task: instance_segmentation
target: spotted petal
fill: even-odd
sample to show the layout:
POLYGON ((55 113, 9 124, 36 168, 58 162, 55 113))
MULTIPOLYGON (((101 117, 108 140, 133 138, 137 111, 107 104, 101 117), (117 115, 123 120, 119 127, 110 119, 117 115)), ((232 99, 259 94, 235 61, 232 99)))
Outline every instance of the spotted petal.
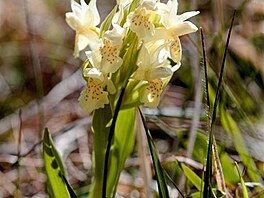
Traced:
POLYGON ((140 100, 144 105, 149 107, 154 108, 158 106, 160 100, 160 96, 162 91, 162 80, 159 79, 157 80, 150 81, 148 85, 145 89, 140 100))
POLYGON ((108 104, 109 102, 108 98, 108 94, 104 89, 103 83, 92 78, 90 78, 88 83, 88 87, 82 91, 80 96, 79 99, 79 104, 84 111, 88 113, 90 113, 94 110, 96 109, 103 108, 105 104, 108 104))
POLYGON ((130 29, 136 33, 138 37, 142 39, 153 36, 154 32, 154 26, 150 20, 150 13, 143 7, 139 7, 141 8, 136 9, 136 11, 128 16, 128 24, 130 27, 130 29))

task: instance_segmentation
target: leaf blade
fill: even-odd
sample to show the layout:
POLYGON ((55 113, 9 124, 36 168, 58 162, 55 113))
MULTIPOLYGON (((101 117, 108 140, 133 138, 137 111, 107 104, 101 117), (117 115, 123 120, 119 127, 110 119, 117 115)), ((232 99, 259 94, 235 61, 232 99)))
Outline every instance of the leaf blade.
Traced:
POLYGON ((161 198, 165 198, 169 197, 169 193, 168 191, 167 184, 163 171, 161 164, 158 157, 154 143, 147 127, 146 122, 142 113, 140 109, 139 110, 139 111, 144 128, 146 133, 148 142, 151 155, 157 179, 159 194, 159 195, 161 198))
POLYGON ((53 141, 51 137, 48 129, 46 128, 44 132, 43 143, 43 154, 45 166, 46 173, 48 178, 48 182, 50 183, 51 188, 51 192, 54 198, 61 197, 70 197, 70 195, 68 191, 67 186, 64 181, 62 175, 65 175, 65 173, 62 161, 55 147, 54 146, 53 141))

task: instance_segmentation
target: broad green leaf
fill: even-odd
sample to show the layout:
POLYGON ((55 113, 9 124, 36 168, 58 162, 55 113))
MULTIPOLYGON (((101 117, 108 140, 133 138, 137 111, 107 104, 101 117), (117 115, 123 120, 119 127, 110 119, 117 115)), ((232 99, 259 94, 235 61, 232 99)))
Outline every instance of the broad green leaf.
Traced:
POLYGON ((103 176, 105 151, 108 139, 109 129, 109 122, 111 121, 112 117, 112 113, 111 109, 109 105, 105 105, 105 107, 97 110, 95 110, 93 117, 92 129, 93 131, 93 146, 94 150, 93 154, 94 158, 94 174, 93 183, 91 188, 89 197, 93 198, 102 197, 103 176))
POLYGON ((169 196, 166 179, 165 178, 161 164, 159 160, 157 152, 153 141, 150 133, 147 127, 147 125, 143 115, 140 109, 139 110, 141 118, 146 134, 148 142, 151 155, 157 179, 158 188, 159 192, 159 196, 162 198, 168 198, 169 196))
POLYGON ((239 179, 239 177, 235 170, 235 168, 233 164, 230 160, 227 154, 226 153, 222 153, 220 157, 220 159, 222 166, 225 180, 231 183, 236 184, 238 183, 239 179))
POLYGON ((132 109, 120 110, 118 116, 116 123, 114 139, 113 145, 111 146, 110 157, 108 173, 107 190, 107 197, 111 197, 110 196, 113 191, 117 186, 120 174, 123 169, 126 160, 133 150, 135 141, 135 108, 130 108, 132 109))
POLYGON ((242 174, 239 167, 237 163, 235 163, 237 170, 237 171, 239 175, 242 188, 243 198, 248 198, 249 197, 248 193, 244 180, 242 176, 242 174))
POLYGON ((112 20, 117 10, 117 5, 116 5, 105 19, 102 23, 100 29, 100 36, 101 38, 108 29, 109 31, 110 25, 111 27, 112 20))
POLYGON ((188 167, 185 164, 181 163, 181 166, 184 173, 191 183, 200 191, 202 191, 202 188, 204 184, 201 178, 194 172, 188 167))
POLYGON ((64 181, 63 177, 65 173, 62 161, 55 147, 54 146, 52 139, 49 132, 47 128, 46 128, 44 132, 43 143, 43 154, 45 166, 46 173, 48 178, 49 185, 51 188, 51 197, 59 198, 62 197, 70 197, 70 195, 67 189, 67 186, 64 181))
POLYGON ((262 180, 259 175, 255 163, 249 154, 243 138, 239 129, 236 123, 231 116, 227 111, 225 111, 223 107, 220 108, 221 122, 224 128, 232 138, 234 140, 234 145, 243 163, 247 168, 247 170, 248 174, 252 181, 257 182, 262 182, 262 180))

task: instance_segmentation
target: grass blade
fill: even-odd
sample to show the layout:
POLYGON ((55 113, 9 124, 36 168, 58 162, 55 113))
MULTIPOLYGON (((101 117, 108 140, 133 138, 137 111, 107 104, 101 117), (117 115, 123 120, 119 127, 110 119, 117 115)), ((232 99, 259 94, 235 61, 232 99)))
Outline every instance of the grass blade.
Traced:
POLYGON ((239 175, 242 188, 243 198, 248 198, 249 197, 248 193, 244 180, 242 176, 242 174, 237 163, 235 162, 236 167, 239 175))
POLYGON ((223 58, 219 78, 214 104, 213 108, 211 124, 210 125, 209 141, 208 146, 207 155, 206 170, 204 180, 204 184, 205 182, 204 188, 203 197, 212 197, 211 187, 212 169, 212 149, 213 141, 214 129, 214 125, 216 120, 216 116, 217 108, 220 97, 220 90, 222 86, 222 82, 224 70, 225 62, 227 54, 228 47, 231 35, 232 29, 236 11, 234 11, 234 12, 229 30, 223 58))
POLYGON ((157 179, 159 194, 160 197, 163 198, 168 198, 169 196, 168 190, 167 188, 167 184, 163 171, 162 167, 157 154, 156 149, 149 131, 147 127, 146 122, 142 113, 140 109, 139 110, 139 111, 141 118, 146 134, 148 142, 151 155, 157 179))

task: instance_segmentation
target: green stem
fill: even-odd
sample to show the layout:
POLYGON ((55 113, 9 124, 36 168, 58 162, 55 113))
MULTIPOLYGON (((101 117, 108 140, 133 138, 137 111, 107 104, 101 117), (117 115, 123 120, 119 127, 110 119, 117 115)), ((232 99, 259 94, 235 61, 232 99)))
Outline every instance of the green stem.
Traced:
POLYGON ((107 184, 108 166, 109 158, 110 154, 110 150, 112 142, 112 140, 114 136, 115 128, 118 115, 119 112, 121 107, 123 97, 125 92, 125 88, 124 87, 121 91, 116 107, 113 118, 109 133, 108 138, 108 139, 105 156, 104 165, 103 183, 102 196, 102 198, 106 198, 107 184))

